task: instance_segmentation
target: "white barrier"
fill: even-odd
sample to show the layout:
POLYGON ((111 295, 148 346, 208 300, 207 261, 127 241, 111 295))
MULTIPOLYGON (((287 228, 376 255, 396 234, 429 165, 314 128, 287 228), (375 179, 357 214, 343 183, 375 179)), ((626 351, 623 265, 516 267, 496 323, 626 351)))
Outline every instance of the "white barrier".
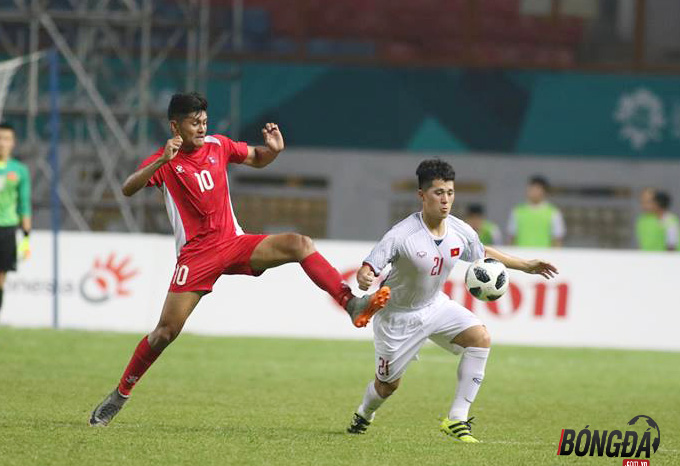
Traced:
MULTIPOLYGON (((467 264, 457 266, 446 289, 450 294, 478 314, 488 327, 496 343, 679 350, 680 310, 672 294, 680 265, 680 254, 646 253, 634 251, 564 250, 524 250, 505 248, 508 252, 527 257, 542 257, 554 262, 562 273, 552 281, 511 271, 511 289, 500 301, 487 304, 473 299, 463 288, 461 279, 467 264)), ((59 295, 61 328, 71 328, 145 332, 154 327, 175 265, 173 239, 168 236, 96 233, 67 233, 60 235, 61 258, 59 295)), ((312 284, 296 263, 266 271, 262 277, 224 276, 217 282, 214 292, 203 299, 189 320, 186 330, 194 333, 327 338, 371 338, 370 329, 354 329, 345 313, 326 295, 312 284)), ((48 232, 35 232, 32 236, 33 258, 20 264, 18 273, 9 274, 0 322, 12 326, 44 327, 52 324, 51 271, 51 238, 48 232)), ((371 248, 373 243, 319 241, 316 246, 354 285, 353 272, 371 248)))

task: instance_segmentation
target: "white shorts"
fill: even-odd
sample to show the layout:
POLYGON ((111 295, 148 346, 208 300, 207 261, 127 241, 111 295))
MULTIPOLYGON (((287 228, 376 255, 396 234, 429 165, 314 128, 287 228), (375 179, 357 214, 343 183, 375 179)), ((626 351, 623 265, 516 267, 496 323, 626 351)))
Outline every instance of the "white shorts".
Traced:
POLYGON ((428 338, 446 350, 454 354, 459 354, 462 348, 453 343, 453 339, 461 332, 471 327, 483 324, 472 312, 456 302, 447 298, 438 300, 434 303, 422 309, 408 312, 400 312, 390 311, 388 307, 375 315, 373 321, 376 373, 376 377, 383 382, 392 382, 402 377, 409 363, 416 358, 419 351, 428 338))

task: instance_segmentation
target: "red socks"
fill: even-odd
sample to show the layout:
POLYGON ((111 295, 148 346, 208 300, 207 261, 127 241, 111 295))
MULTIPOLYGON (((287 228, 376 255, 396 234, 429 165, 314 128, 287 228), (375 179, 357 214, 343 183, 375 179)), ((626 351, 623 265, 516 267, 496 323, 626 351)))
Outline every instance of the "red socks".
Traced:
POLYGON ((344 308, 347 302, 352 296, 351 290, 347 285, 343 283, 340 273, 318 252, 314 252, 301 261, 300 263, 304 271, 317 286, 327 292, 337 302, 344 308))
MULTIPOLYGON (((326 259, 318 252, 315 252, 301 261, 302 268, 316 285, 331 295, 335 301, 344 307, 352 295, 350 288, 343 282, 340 273, 328 263, 326 259)), ((121 395, 128 396, 133 387, 158 357, 161 354, 150 347, 146 335, 137 346, 131 359, 121 378, 118 388, 121 395)))
POLYGON ((145 336, 140 342, 136 348, 134 353, 120 381, 118 388, 120 395, 129 396, 130 392, 136 383, 161 353, 152 349, 148 342, 148 336, 145 336))

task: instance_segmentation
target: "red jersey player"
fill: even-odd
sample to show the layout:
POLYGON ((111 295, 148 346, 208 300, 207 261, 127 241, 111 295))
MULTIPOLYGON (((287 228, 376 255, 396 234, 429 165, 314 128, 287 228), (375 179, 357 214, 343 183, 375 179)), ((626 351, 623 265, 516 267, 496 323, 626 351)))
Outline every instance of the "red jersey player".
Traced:
POLYGON ((328 293, 346 309, 356 326, 365 326, 371 317, 386 304, 391 290, 385 286, 373 294, 359 298, 354 296, 339 274, 315 248, 310 238, 297 234, 257 235, 244 234, 234 215, 229 194, 227 174, 229 163, 243 164, 256 168, 263 168, 272 162, 285 147, 281 132, 276 124, 268 122, 262 130, 264 146, 252 146, 218 135, 207 135, 207 100, 198 94, 174 94, 169 105, 168 116, 173 137, 154 154, 142 162, 138 169, 125 180, 122 190, 129 197, 147 185, 162 188, 169 217, 175 233, 178 259, 158 324, 138 345, 116 388, 94 410, 89 421, 91 425, 107 425, 119 411, 127 400, 133 387, 159 355, 180 333, 186 320, 202 297, 210 291, 221 274, 241 274, 258 276, 266 269, 297 261, 313 282, 328 293))

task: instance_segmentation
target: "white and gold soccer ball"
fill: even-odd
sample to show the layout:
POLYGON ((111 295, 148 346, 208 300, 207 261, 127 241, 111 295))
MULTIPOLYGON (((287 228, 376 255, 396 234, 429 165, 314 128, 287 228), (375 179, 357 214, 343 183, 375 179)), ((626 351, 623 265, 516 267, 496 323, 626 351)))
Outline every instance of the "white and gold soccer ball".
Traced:
POLYGON ((465 278, 466 287, 473 296, 478 299, 484 301, 494 301, 501 297, 508 289, 509 281, 509 276, 505 266, 500 262, 491 258, 480 259, 472 263, 467 270, 465 278))

